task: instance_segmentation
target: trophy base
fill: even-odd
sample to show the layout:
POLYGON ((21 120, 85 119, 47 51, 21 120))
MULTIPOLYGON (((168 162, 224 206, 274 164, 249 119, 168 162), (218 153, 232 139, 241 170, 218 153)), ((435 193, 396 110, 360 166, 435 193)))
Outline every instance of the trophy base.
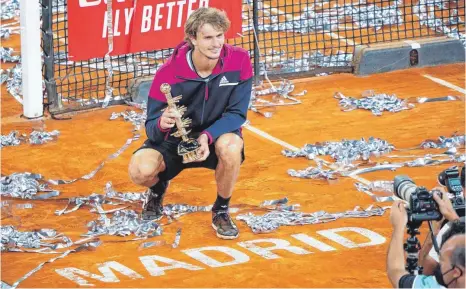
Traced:
POLYGON ((200 149, 200 145, 197 140, 193 139, 189 139, 186 141, 181 141, 178 146, 178 155, 182 156, 183 160, 183 163, 189 163, 195 161, 199 159, 198 152, 199 147, 200 149))
POLYGON ((182 156, 183 158, 183 162, 184 164, 188 163, 193 162, 199 159, 198 154, 197 156, 197 151, 193 152, 191 152, 182 156))

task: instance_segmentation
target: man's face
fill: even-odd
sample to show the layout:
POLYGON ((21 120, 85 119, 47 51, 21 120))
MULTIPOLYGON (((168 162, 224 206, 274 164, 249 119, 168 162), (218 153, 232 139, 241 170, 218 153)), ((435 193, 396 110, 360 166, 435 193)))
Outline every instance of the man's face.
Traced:
POLYGON ((215 29, 211 24, 206 23, 199 28, 196 38, 191 37, 191 41, 196 49, 202 54, 209 59, 218 59, 225 40, 224 31, 215 29))
POLYGON ((453 250, 450 246, 444 246, 440 253, 440 268, 445 284, 447 284, 449 288, 464 288, 465 284, 464 268, 453 267, 450 260, 453 250))

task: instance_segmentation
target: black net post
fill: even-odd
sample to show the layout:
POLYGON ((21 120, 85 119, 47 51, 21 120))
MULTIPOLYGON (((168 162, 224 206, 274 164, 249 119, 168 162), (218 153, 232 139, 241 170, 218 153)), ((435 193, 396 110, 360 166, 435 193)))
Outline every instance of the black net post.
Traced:
POLYGON ((253 53, 254 61, 253 65, 254 75, 254 84, 257 85, 259 84, 260 78, 259 80, 260 74, 260 54, 258 44, 258 33, 257 33, 259 25, 258 24, 258 0, 253 0, 253 21, 254 33, 253 53))
POLYGON ((45 90, 47 95, 47 99, 50 111, 57 110, 60 104, 58 102, 57 88, 56 83, 54 77, 54 52, 53 41, 52 20, 53 16, 52 9, 52 4, 53 0, 41 0, 42 12, 42 25, 41 29, 42 35, 42 44, 44 63, 43 72, 43 76, 45 84, 45 90))

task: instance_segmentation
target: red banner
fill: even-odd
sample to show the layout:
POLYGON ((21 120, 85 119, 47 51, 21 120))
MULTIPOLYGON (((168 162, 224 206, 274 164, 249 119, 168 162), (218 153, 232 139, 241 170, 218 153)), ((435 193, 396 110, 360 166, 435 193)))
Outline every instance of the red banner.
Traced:
MULTIPOLYGON (((241 33, 242 27, 242 0, 116 0, 111 0, 112 7, 113 33, 113 51, 110 55, 118 55, 143 51, 148 51, 174 47, 184 39, 184 23, 192 12, 200 7, 215 7, 226 12, 231 22, 231 27, 226 36, 227 38, 238 37, 237 33, 241 33)), ((104 57, 109 49, 108 41, 107 12, 107 0, 68 0, 68 45, 69 59, 73 61, 85 60, 98 57, 104 57)))

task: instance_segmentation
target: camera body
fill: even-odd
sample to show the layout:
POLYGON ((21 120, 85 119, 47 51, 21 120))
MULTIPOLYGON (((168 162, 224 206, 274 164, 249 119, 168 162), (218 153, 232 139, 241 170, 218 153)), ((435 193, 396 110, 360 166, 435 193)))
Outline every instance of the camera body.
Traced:
POLYGON ((439 220, 443 217, 439 210, 438 205, 433 198, 433 194, 437 192, 428 191, 425 187, 420 186, 416 186, 414 182, 408 176, 400 175, 395 177, 394 182, 394 191, 397 196, 409 203, 408 214, 408 221, 411 223, 420 223, 424 221, 439 220))

